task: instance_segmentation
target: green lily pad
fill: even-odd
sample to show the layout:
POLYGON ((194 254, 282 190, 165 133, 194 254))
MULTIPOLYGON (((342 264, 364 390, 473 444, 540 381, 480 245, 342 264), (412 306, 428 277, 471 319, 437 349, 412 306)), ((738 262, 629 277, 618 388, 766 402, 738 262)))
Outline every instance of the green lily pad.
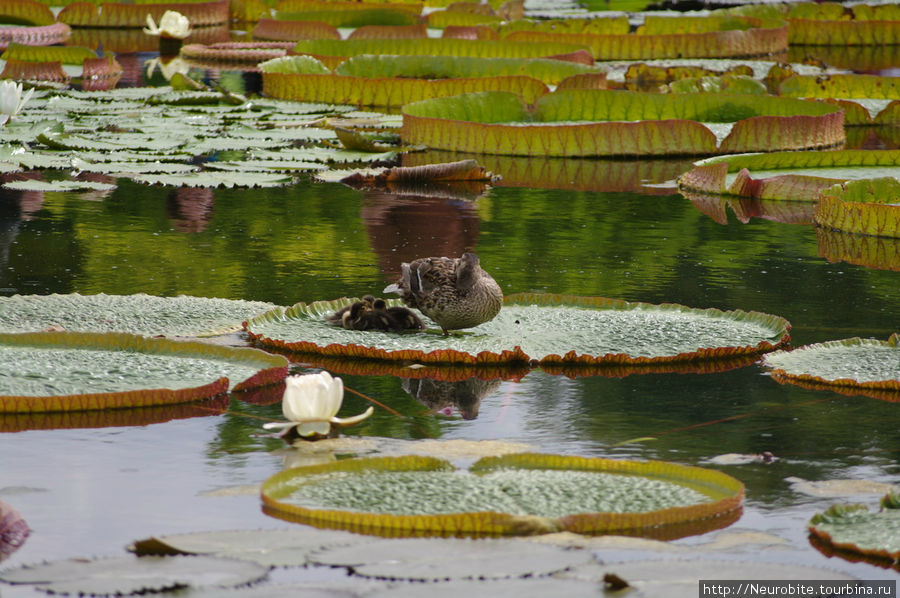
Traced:
POLYGON ((815 224, 827 228, 851 233, 881 237, 900 238, 900 205, 897 200, 900 195, 900 180, 891 177, 850 181, 834 185, 821 191, 814 218, 815 224))
MULTIPOLYGON (((723 359, 769 351, 787 342, 790 324, 781 318, 755 312, 700 310, 671 304, 655 305, 607 299, 535 294, 508 296, 497 318, 459 335, 444 336, 426 332, 407 334, 347 330, 326 324, 324 316, 351 303, 352 299, 297 304, 289 308, 278 308, 247 321, 245 328, 257 343, 298 352, 361 358, 476 364, 520 363, 535 360, 544 365, 565 363, 591 365, 673 363, 705 359, 723 359)), ((397 300, 389 300, 389 305, 401 305, 397 300)))
POLYGON ((772 370, 771 375, 776 381, 805 385, 832 387, 843 387, 872 390, 900 391, 900 335, 894 333, 887 342, 871 339, 852 338, 808 345, 789 351, 778 351, 765 355, 762 364, 772 370))
POLYGON ((160 297, 143 294, 129 295, 83 295, 76 293, 65 295, 16 295, 0 298, 0 332, 36 332, 56 326, 71 331, 104 332, 124 332, 147 335, 186 336, 213 336, 239 330, 243 321, 273 308, 271 303, 184 296, 172 297, 160 297))
POLYGON ((720 472, 659 462, 635 462, 523 453, 479 459, 466 473, 456 470, 448 461, 426 457, 374 457, 294 468, 274 475, 263 483, 262 498, 268 514, 312 525, 393 537, 414 535, 475 536, 538 534, 553 532, 655 534, 664 526, 714 519, 740 508, 744 488, 738 481, 720 472))
POLYGON ((0 581, 12 584, 28 584, 52 594, 107 595, 118 595, 170 591, 178 589, 215 587, 220 588, 239 586, 263 579, 268 574, 268 568, 254 563, 211 557, 201 556, 197 557, 146 557, 142 558, 130 557, 95 559, 75 558, 27 566, 0 573, 0 581))
POLYGON ((718 156, 696 162, 693 169, 678 177, 678 185, 680 190, 763 199, 817 202, 821 192, 839 182, 880 177, 900 178, 900 150, 834 150, 830 151, 775 152, 761 154, 742 154, 730 156, 718 156))
POLYGON ((229 391, 229 379, 234 381, 233 390, 241 390, 279 382, 287 375, 287 362, 285 358, 255 350, 202 343, 143 337, 122 333, 75 333, 43 332, 14 334, 0 333, 0 412, 18 413, 136 407, 189 402, 212 397, 229 391))
POLYGON ((99 191, 108 191, 116 188, 115 184, 88 181, 68 180, 59 180, 50 182, 31 179, 31 180, 10 181, 2 184, 3 188, 25 191, 58 192, 78 191, 82 190, 99 191))
POLYGON ((818 543, 838 552, 844 551, 894 563, 900 562, 900 509, 896 505, 897 495, 888 494, 882 502, 882 510, 873 513, 863 504, 833 505, 825 511, 814 515, 808 524, 808 528, 812 536, 818 543))
POLYGON ((840 107, 790 98, 712 93, 688 94, 656 94, 615 90, 566 89, 542 96, 531 109, 518 96, 505 92, 484 92, 420 101, 403 107, 403 138, 406 143, 421 144, 438 149, 497 154, 566 156, 663 155, 690 155, 830 147, 844 141, 843 114, 840 107))

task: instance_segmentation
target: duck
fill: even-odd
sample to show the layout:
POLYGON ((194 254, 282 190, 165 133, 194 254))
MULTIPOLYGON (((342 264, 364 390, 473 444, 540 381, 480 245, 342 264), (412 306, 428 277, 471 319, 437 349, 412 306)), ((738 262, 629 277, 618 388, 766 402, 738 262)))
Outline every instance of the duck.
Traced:
POLYGON ((436 257, 419 258, 408 263, 402 263, 400 279, 384 288, 383 293, 397 293, 407 306, 417 309, 441 327, 442 333, 446 336, 450 331, 470 328, 491 320, 499 313, 503 300, 502 290, 494 278, 481 267, 479 258, 474 252, 464 252, 460 258, 436 257))
POLYGON ((371 295, 364 295, 360 300, 339 309, 333 313, 326 316, 326 322, 332 325, 339 326, 347 328, 346 322, 350 317, 350 313, 355 307, 357 312, 364 307, 370 308, 374 305, 375 297, 371 295))

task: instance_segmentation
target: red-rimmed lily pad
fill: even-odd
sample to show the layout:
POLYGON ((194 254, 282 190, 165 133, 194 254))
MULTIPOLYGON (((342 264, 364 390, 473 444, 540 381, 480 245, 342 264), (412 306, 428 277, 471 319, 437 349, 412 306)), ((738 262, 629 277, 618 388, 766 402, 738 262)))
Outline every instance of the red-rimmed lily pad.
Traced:
POLYGON ((836 74, 827 76, 794 75, 779 83, 778 92, 780 96, 823 99, 843 107, 845 111, 845 125, 894 125, 900 121, 900 85, 895 77, 858 74, 836 74))
POLYGON ((428 457, 373 457, 290 469, 269 477, 263 484, 261 494, 265 511, 274 516, 311 525, 385 536, 486 536, 538 534, 565 531, 588 534, 621 533, 653 536, 667 526, 695 522, 699 529, 708 529, 709 521, 740 509, 744 491, 742 483, 718 471, 661 462, 637 462, 578 457, 520 453, 480 459, 466 471, 459 471, 447 461, 428 457))
POLYGON ((142 337, 123 333, 76 333, 42 332, 17 334, 0 333, 0 413, 13 413, 88 410, 139 407, 191 402, 215 397, 229 390, 229 379, 235 391, 279 382, 288 374, 287 360, 283 357, 248 348, 237 348, 204 343, 142 337))
POLYGON ((749 5, 724 12, 780 18, 785 18, 789 24, 788 39, 791 46, 820 45, 852 46, 885 45, 897 44, 900 39, 900 12, 894 4, 869 5, 863 4, 848 6, 838 2, 815 3, 811 2, 781 3, 765 3, 749 5))
POLYGON ((432 148, 494 154, 560 156, 610 156, 691 155, 831 147, 844 142, 843 113, 837 106, 797 99, 726 94, 657 94, 611 90, 562 90, 542 96, 531 109, 515 93, 487 92, 427 100, 404 106, 402 135, 406 143, 427 145, 432 148))
POLYGON ((838 150, 833 151, 779 152, 714 157, 696 162, 695 167, 678 178, 679 190, 762 199, 818 202, 821 191, 831 188, 834 184, 854 179, 864 179, 892 175, 900 178, 900 150, 838 150))
POLYGON ((900 195, 900 181, 892 177, 856 180, 835 185, 821 192, 814 217, 816 224, 826 228, 856 234, 895 238, 900 238, 900 204, 897 199, 900 195))
MULTIPOLYGON (((244 324, 253 341, 263 346, 333 357, 493 366, 500 364, 523 364, 595 366, 668 364, 720 359, 727 360, 770 351, 788 342, 790 324, 780 317, 754 312, 694 309, 672 304, 654 305, 609 299, 537 294, 520 294, 506 297, 500 313, 491 321, 459 334, 444 336, 429 331, 405 334, 347 330, 329 325, 324 316, 351 303, 353 299, 299 303, 289 308, 276 308, 244 324)), ((399 305, 398 300, 390 300, 388 305, 399 305)))
POLYGON ((882 508, 872 513, 865 504, 834 504, 826 510, 813 516, 808 525, 812 544, 830 556, 836 554, 856 561, 858 557, 900 570, 900 495, 890 492, 881 501, 882 508))
POLYGON ((791 351, 778 351, 765 355, 762 364, 771 370, 771 377, 779 382, 822 388, 842 389, 853 391, 874 391, 884 394, 893 393, 893 400, 900 400, 900 335, 895 333, 886 341, 872 339, 852 338, 802 346, 791 351))
POLYGON ((184 336, 212 336, 240 330, 242 321, 272 309, 274 304, 262 302, 186 296, 164 297, 143 294, 127 295, 110 295, 104 294, 84 295, 83 294, 17 295, 0 298, 0 332, 39 332, 53 327, 71 331, 96 332, 124 332, 147 335, 184 336))
MULTIPOLYGON (((587 31, 593 20, 576 20, 584 25, 584 32, 576 32, 573 25, 559 26, 567 32, 547 31, 524 31, 522 25, 512 24, 513 31, 503 36, 504 40, 535 42, 565 42, 587 45, 598 60, 638 60, 668 58, 712 58, 764 56, 786 51, 788 47, 788 26, 784 20, 716 16, 694 17, 677 17, 647 16, 641 26, 633 33, 595 33, 587 31)), ((620 25, 617 18, 610 24, 614 28, 620 25)))
POLYGON ((155 22, 159 22, 165 11, 170 10, 178 12, 187 17, 193 27, 200 27, 228 23, 230 19, 229 0, 210 0, 212 1, 150 3, 132 4, 109 2, 76 2, 66 5, 57 16, 58 20, 73 27, 144 28, 147 23, 146 18, 149 13, 155 22))

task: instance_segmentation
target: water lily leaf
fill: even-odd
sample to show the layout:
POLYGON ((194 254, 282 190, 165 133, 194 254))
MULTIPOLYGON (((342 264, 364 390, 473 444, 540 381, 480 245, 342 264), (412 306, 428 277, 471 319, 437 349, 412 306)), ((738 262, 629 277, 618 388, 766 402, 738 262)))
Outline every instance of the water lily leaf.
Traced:
POLYGON ((59 62, 28 62, 14 59, 10 59, 6 61, 0 77, 9 79, 33 81, 40 82, 43 84, 51 84, 58 85, 63 87, 67 86, 70 80, 70 76, 59 62))
POLYGON ((710 15, 703 17, 676 17, 646 16, 643 24, 633 33, 612 33, 525 31, 514 31, 504 36, 503 40, 529 42, 565 42, 587 45, 597 60, 637 60, 681 57, 708 58, 764 56, 786 51, 788 46, 788 29, 786 21, 710 15))
POLYGON ((695 93, 699 92, 714 93, 726 92, 731 93, 741 93, 755 95, 763 95, 768 93, 764 84, 747 75, 724 75, 722 76, 706 76, 694 78, 681 78, 667 85, 663 90, 670 93, 695 93))
POLYGON ((441 540, 414 538, 416 539, 383 540, 323 550, 312 556, 313 561, 323 565, 352 567, 355 574, 370 577, 411 581, 488 580, 544 576, 590 562, 592 556, 578 551, 569 551, 557 546, 526 543, 503 539, 480 540, 454 539, 441 540))
POLYGON ((515 95, 502 92, 488 92, 421 101, 403 107, 403 133, 405 142, 426 145, 433 148, 495 154, 568 156, 651 155, 682 155, 825 147, 844 142, 843 112, 839 107, 793 99, 726 94, 656 94, 607 90, 562 90, 540 97, 532 111, 515 95), (715 133, 702 123, 733 123, 733 127, 717 146, 715 133))
POLYGON ((0 9, 0 23, 5 23, 17 25, 28 25, 33 26, 54 24, 56 20, 53 13, 49 7, 39 2, 29 1, 20 1, 16 2, 5 2, 0 9))
POLYGON ((140 556, 155 555, 207 555, 253 562, 266 567, 301 566, 307 564, 309 554, 328 546, 350 543, 361 543, 359 537, 348 533, 296 527, 291 529, 230 531, 217 531, 157 536, 136 541, 127 549, 140 556))
MULTIPOLYGON (((263 160, 290 160, 319 162, 329 164, 340 164, 362 162, 392 162, 398 154, 394 151, 379 153, 353 151, 335 148, 310 147, 306 148, 281 150, 277 152, 259 151, 251 151, 251 157, 263 160)), ((340 176, 347 176, 351 172, 343 171, 340 176)))
POLYGON ((16 60, 24 62, 58 62, 66 64, 76 64, 80 65, 87 59, 97 59, 97 53, 87 47, 67 46, 33 46, 15 43, 11 43, 0 56, 1 60, 16 60))
POLYGON ((201 343, 141 337, 124 333, 85 333, 41 332, 14 334, 0 333, 0 349, 4 374, 0 380, 0 412, 16 413, 117 408, 182 403, 213 397, 227 391, 230 377, 236 381, 235 390, 276 383, 287 375, 287 362, 284 358, 258 351, 201 343))
POLYGON ((553 42, 523 43, 503 41, 467 40, 440 38, 426 39, 382 39, 376 40, 364 39, 342 40, 304 40, 297 43, 293 50, 297 54, 311 55, 321 60, 326 67, 333 69, 348 58, 366 54, 444 56, 463 56, 489 58, 497 57, 510 58, 539 58, 566 54, 586 49, 583 45, 553 42))
POLYGON ((239 330, 244 319, 266 312, 274 307, 272 303, 186 296, 162 297, 143 294, 127 295, 109 295, 105 294, 86 295, 76 294, 16 295, 0 298, 0 332, 35 332, 58 326, 70 331, 101 332, 126 332, 151 336, 159 335, 174 336, 213 336, 239 330))
POLYGON ((886 501, 885 508, 877 512, 870 512, 865 505, 833 505, 825 511, 814 515, 808 525, 813 545, 830 555, 835 552, 843 557, 848 553, 859 555, 884 562, 896 564, 900 558, 900 509, 891 506, 890 501, 886 501))
MULTIPOLYGON (((328 325, 323 316, 353 302, 349 299, 297 304, 289 308, 278 308, 247 321, 244 326, 253 340, 262 345, 298 352, 348 357, 442 363, 481 364, 518 363, 536 360, 543 365, 566 364, 589 366, 667 364, 704 359, 725 359, 770 351, 788 342, 790 325, 784 319, 755 312, 700 310, 671 304, 654 305, 597 298, 534 294, 520 294, 505 298, 504 307, 495 319, 473 329, 469 334, 442 336, 425 332, 410 334, 381 333, 347 330, 328 325)), ((389 300, 389 305, 400 305, 397 300, 389 300)))
POLYGON ((127 557, 98 559, 94 560, 75 558, 27 566, 0 573, 0 580, 13 584, 29 584, 50 593, 93 595, 122 595, 153 592, 171 591, 176 589, 213 587, 222 588, 242 585, 263 579, 268 574, 268 568, 254 563, 203 556, 191 557, 127 557))
POLYGON ((140 175, 133 177, 135 181, 147 184, 180 187, 223 187, 227 188, 242 187, 271 187, 289 185, 292 181, 291 177, 278 174, 270 174, 258 172, 203 171, 181 175, 140 175))
MULTIPOLYGON (((453 598, 461 596, 476 596, 480 594, 494 598, 544 598, 548 596, 564 596, 568 598, 597 598, 599 589, 596 582, 587 582, 582 580, 562 579, 554 577, 541 577, 534 579, 470 580, 452 580, 428 586, 427 591, 429 598, 453 598)), ((378 590, 366 595, 372 598, 415 598, 422 595, 423 588, 418 584, 402 584, 383 590, 378 590)))
POLYGON ((391 184, 422 184, 435 181, 482 181, 489 182, 494 178, 492 173, 488 172, 474 160, 465 160, 456 162, 424 165, 411 167, 400 167, 385 169, 375 174, 364 174, 356 173, 340 180, 341 182, 355 188, 384 188, 391 184))
POLYGON ((721 472, 660 462, 634 462, 589 458, 520 453, 479 459, 467 472, 460 472, 441 459, 414 456, 361 458, 289 469, 267 479, 262 486, 262 499, 267 513, 290 520, 319 526, 393 537, 414 535, 467 536, 540 534, 557 531, 571 531, 579 533, 608 533, 616 531, 643 535, 659 533, 661 527, 713 518, 739 509, 743 494, 743 484, 721 472))
POLYGON ((197 43, 187 44, 180 49, 179 56, 194 63, 198 62, 211 68, 215 65, 221 67, 227 65, 229 69, 257 71, 256 65, 264 61, 284 56, 290 47, 292 42, 260 42, 218 42, 206 45, 197 43))
POLYGON ((209 0, 197 2, 180 2, 137 4, 131 4, 108 2, 76 2, 68 4, 57 15, 58 20, 74 27, 115 28, 141 28, 146 26, 146 18, 149 13, 155 22, 159 23, 165 10, 174 10, 184 15, 195 29, 207 26, 224 24, 230 22, 229 0, 209 0))
POLYGON ((865 480, 841 479, 818 481, 811 481, 796 477, 789 477, 784 480, 789 482, 793 491, 812 496, 832 498, 865 495, 883 495, 898 491, 898 487, 890 484, 865 480))
POLYGON ((900 349, 898 345, 898 334, 893 334, 887 342, 871 339, 852 338, 808 345, 789 351, 777 351, 764 357, 762 364, 771 369, 772 378, 781 383, 810 383, 828 388, 844 387, 891 391, 895 393, 900 390, 900 349))
POLYGON ((260 18, 252 31, 252 38, 258 40, 289 41, 297 41, 301 39, 341 39, 340 32, 332 25, 319 21, 291 21, 266 18, 260 18))
POLYGON ((895 238, 900 238, 900 206, 897 202, 897 198, 900 193, 900 182, 895 177, 885 178, 865 179, 840 183, 821 191, 814 218, 817 225, 850 233, 895 238))
POLYGON ((105 183, 81 180, 69 180, 43 181, 31 179, 29 180, 22 180, 3 183, 3 188, 26 191, 35 191, 48 192, 60 191, 64 192, 69 191, 89 190, 104 191, 116 189, 117 185, 105 183))
POLYGON ((391 25, 387 26, 377 25, 366 25, 355 29, 349 34, 347 39, 389 39, 428 38, 427 24, 421 23, 414 25, 391 25))
POLYGON ((837 150, 832 151, 780 152, 715 157, 696 162, 693 169, 678 177, 678 185, 680 190, 755 198, 817 202, 822 191, 831 188, 835 183, 855 179, 867 179, 892 175, 900 178, 900 150, 837 150))

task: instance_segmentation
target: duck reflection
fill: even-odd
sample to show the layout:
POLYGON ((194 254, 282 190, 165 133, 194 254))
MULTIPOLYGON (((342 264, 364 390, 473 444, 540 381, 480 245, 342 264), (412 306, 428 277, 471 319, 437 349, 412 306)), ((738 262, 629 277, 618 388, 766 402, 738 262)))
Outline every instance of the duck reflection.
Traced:
POLYGON ((430 378, 406 378, 402 380, 402 389, 436 413, 451 414, 455 408, 464 419, 472 420, 477 418, 481 400, 498 388, 501 382, 500 378, 486 380, 475 377, 460 381, 447 381, 430 378))
POLYGON ((0 501, 0 561, 3 561, 24 544, 31 531, 28 525, 19 513, 10 505, 4 501, 0 501))
POLYGON ((380 191, 369 191, 365 193, 361 213, 373 250, 378 256, 380 269, 388 278, 400 271, 402 262, 410 262, 424 255, 460 255, 475 246, 479 235, 479 218, 475 204, 469 201, 439 196, 413 195, 402 195, 380 191))
POLYGON ((176 190, 168 195, 166 203, 167 214, 175 229, 181 232, 200 232, 206 229, 212 217, 215 200, 213 189, 204 188, 194 188, 184 187, 176 190))

